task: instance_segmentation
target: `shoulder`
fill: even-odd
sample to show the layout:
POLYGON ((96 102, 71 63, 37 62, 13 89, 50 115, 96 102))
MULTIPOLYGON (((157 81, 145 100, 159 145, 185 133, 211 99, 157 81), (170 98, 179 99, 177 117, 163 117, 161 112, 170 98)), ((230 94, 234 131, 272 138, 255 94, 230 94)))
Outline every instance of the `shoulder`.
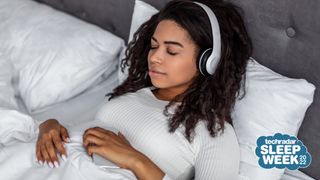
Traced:
MULTIPOLYGON (((236 139, 236 135, 234 129, 230 123, 226 122, 225 121, 223 132, 222 130, 218 132, 216 136, 214 137, 211 136, 207 128, 206 122, 202 121, 199 121, 195 129, 195 135, 204 140, 208 140, 210 141, 214 139, 236 139)), ((196 136, 195 138, 197 138, 196 136)))

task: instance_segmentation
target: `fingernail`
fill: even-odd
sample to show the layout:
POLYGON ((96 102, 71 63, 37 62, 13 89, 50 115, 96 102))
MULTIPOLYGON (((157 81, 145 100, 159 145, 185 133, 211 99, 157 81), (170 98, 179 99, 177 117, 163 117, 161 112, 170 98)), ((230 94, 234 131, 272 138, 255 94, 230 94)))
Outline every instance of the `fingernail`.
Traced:
POLYGON ((70 138, 68 138, 66 139, 69 144, 71 142, 70 138))
POLYGON ((54 164, 57 169, 59 166, 58 162, 56 161, 54 161, 54 164))
POLYGON ((51 168, 53 168, 53 165, 50 161, 49 166, 51 168))
POLYGON ((62 155, 62 158, 65 162, 67 159, 65 155, 62 155))
POLYGON ((44 163, 43 162, 43 161, 40 160, 39 162, 42 167, 44 163))

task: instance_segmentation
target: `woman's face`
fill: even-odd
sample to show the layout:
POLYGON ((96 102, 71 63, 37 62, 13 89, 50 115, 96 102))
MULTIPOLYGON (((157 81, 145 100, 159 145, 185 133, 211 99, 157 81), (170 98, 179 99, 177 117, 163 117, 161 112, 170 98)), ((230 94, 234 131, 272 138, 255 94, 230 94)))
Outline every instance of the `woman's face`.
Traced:
POLYGON ((187 31, 178 25, 175 21, 169 20, 162 20, 158 25, 155 31, 151 40, 151 48, 148 55, 148 62, 149 74, 152 84, 156 87, 162 89, 173 89, 183 91, 192 83, 192 78, 198 74, 196 63, 196 59, 198 51, 195 43, 191 39, 187 31))

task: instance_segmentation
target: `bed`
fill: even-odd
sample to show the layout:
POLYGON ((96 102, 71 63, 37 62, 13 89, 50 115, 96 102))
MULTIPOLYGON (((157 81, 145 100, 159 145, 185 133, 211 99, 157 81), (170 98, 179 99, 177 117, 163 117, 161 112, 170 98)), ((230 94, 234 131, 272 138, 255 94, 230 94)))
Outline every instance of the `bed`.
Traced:
MULTIPOLYGON (((320 12, 316 10, 320 8, 320 2, 316 0, 307 0, 303 1, 293 0, 280 1, 274 0, 261 1, 253 0, 229 0, 243 9, 243 15, 254 46, 253 56, 258 62, 283 75, 293 78, 303 78, 316 86, 316 89, 313 102, 306 112, 303 122, 299 130, 298 137, 307 147, 312 157, 312 164, 308 167, 293 171, 286 170, 281 180, 316 179, 320 179, 320 140, 320 123, 319 119, 320 115, 320 94, 318 88, 320 88, 320 76, 318 71, 320 68, 320 36, 318 32, 320 32, 320 12)), ((57 0, 35 0, 37 1, 85 21, 100 27, 112 33, 121 38, 126 42, 129 38, 129 31, 135 4, 135 0, 69 0, 65 1, 57 0)), ((63 121, 68 126, 72 126, 81 122, 85 122, 90 120, 98 109, 106 100, 105 95, 119 84, 117 74, 113 73, 87 90, 80 93, 72 98, 51 106, 44 111, 31 113, 31 116, 35 119, 42 121, 51 118, 56 118, 63 121), (81 115, 77 112, 87 112, 81 115)), ((147 3, 159 9, 165 5, 169 0, 143 0, 147 3)), ((23 112, 28 113, 23 101, 19 98, 18 105, 23 112)))

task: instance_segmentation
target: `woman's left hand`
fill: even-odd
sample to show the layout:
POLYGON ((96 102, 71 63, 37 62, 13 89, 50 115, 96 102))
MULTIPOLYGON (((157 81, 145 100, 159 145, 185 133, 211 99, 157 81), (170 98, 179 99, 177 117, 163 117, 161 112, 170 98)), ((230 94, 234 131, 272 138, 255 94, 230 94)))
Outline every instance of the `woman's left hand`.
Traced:
POLYGON ((83 144, 87 151, 90 156, 94 153, 98 154, 103 157, 110 160, 122 168, 131 169, 135 164, 135 163, 143 158, 145 158, 144 155, 133 148, 125 137, 120 132, 116 134, 111 131, 98 127, 87 129, 83 136, 83 144))
POLYGON ((116 164, 121 168, 129 169, 141 180, 153 179, 154 180, 162 179, 164 176, 164 172, 154 163, 146 156, 132 147, 126 138, 120 132, 117 134, 99 127, 87 129, 83 136, 83 144, 87 151, 90 156, 94 153, 96 153, 111 161, 116 164))

